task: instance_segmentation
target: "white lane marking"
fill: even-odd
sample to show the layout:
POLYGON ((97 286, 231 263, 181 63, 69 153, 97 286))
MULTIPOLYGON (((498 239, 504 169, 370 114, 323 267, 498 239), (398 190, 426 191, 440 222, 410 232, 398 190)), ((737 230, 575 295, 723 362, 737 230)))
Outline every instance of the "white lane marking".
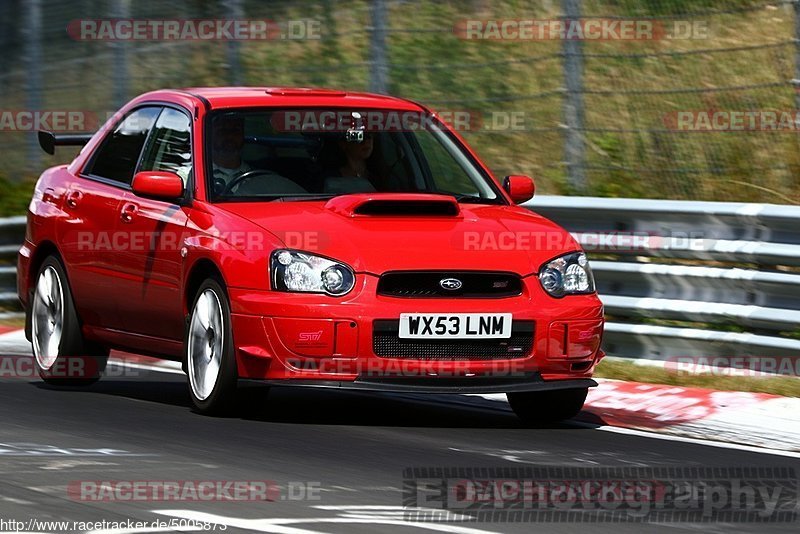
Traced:
POLYGON ((176 369, 171 367, 132 363, 118 360, 109 360, 109 364, 121 367, 159 372, 171 374, 178 374, 183 375, 185 374, 180 367, 176 369))
POLYGON ((0 456, 20 456, 43 457, 64 457, 109 456, 153 456, 153 454, 139 454, 120 449, 104 448, 91 449, 89 448, 64 448, 52 445, 32 443, 0 443, 0 456))
POLYGON ((547 454, 547 451, 533 450, 507 450, 501 449, 489 451, 474 450, 468 449, 462 449, 454 447, 449 447, 448 449, 455 452, 474 453, 483 454, 492 457, 496 457, 512 463, 527 463, 534 464, 539 462, 533 460, 528 461, 521 458, 522 455, 540 455, 547 454))
MULTIPOLYGON (((603 431, 649 438, 681 442, 740 451, 795 458, 800 458, 800 452, 786 451, 775 449, 771 449, 734 443, 720 442, 667 434, 657 434, 650 432, 639 430, 620 427, 604 426, 598 427, 586 424, 586 427, 603 431)), ((583 423, 573 422, 572 423, 583 426, 583 423)))
POLYGON ((76 467, 99 466, 115 466, 120 464, 109 462, 84 461, 76 460, 66 460, 62 461, 58 460, 49 463, 46 465, 38 467, 42 470, 56 470, 71 469, 76 467))
POLYGON ((24 334, 24 330, 20 329, 16 330, 13 330, 0 334, 0 341, 13 341, 22 340, 25 345, 29 344, 24 334))
MULTIPOLYGON (((587 428, 654 439, 683 442, 720 448, 731 449, 755 453, 795 458, 800 458, 800 453, 796 452, 764 448, 741 444, 721 442, 638 430, 621 427, 605 426, 598 426, 571 421, 570 423, 587 428)), ((129 363, 112 359, 109 363, 158 372, 174 374, 184 374, 182 370, 171 368, 129 363)), ((476 397, 501 403, 505 403, 504 394, 467 394, 462 396, 466 400, 470 397, 476 397)), ((0 341, 10 341, 15 342, 20 340, 27 344, 23 331, 19 330, 0 335, 0 341)), ((459 402, 458 404, 469 404, 469 402, 459 402)))
POLYGON ((107 529, 99 529, 87 531, 86 534, 140 534, 164 532, 192 532, 204 530, 202 527, 164 527, 162 528, 147 528, 113 529, 115 528, 107 529))
POLYGON ((322 488, 322 491, 338 490, 342 491, 351 492, 358 492, 358 490, 356 489, 350 488, 343 486, 333 485, 335 486, 330 486, 329 489, 325 488, 322 488))
POLYGON ((197 521, 204 524, 221 525, 248 530, 252 530, 276 534, 322 534, 321 532, 285 526, 283 526, 283 522, 288 521, 301 522, 304 520, 276 519, 245 519, 221 516, 215 514, 186 510, 151 510, 156 514, 179 518, 191 521, 197 521))
POLYGON ((26 500, 5 496, 0 496, 0 500, 4 501, 5 502, 9 502, 14 504, 27 505, 34 505, 35 503, 26 500))
MULTIPOLYGON (((367 511, 371 510, 378 511, 407 511, 411 510, 407 507, 395 505, 314 505, 313 508, 323 510, 346 511, 356 510, 357 511, 367 511)), ((440 513, 441 510, 430 509, 430 511, 439 511, 440 513)), ((427 509, 418 509, 421 511, 425 511, 427 509)))
POLYGON ((325 534, 321 531, 292 527, 287 525, 300 524, 365 524, 395 526, 416 529, 430 530, 455 534, 501 534, 497 532, 468 527, 464 527, 449 523, 411 522, 398 519, 398 513, 429 512, 442 514, 442 510, 429 510, 396 506, 314 506, 314 508, 335 511, 341 511, 345 513, 337 517, 307 518, 283 518, 243 519, 187 510, 153 510, 154 513, 204 523, 220 525, 275 534, 325 534), (362 510, 361 514, 352 512, 362 510))
MULTIPOLYGON (((0 335, 0 355, 5 356, 31 356, 29 348, 29 343, 26 338, 23 330, 14 330, 0 335)), ((129 362, 124 358, 111 358, 108 363, 111 365, 151 371, 178 374, 184 374, 180 363, 166 360, 157 365, 129 362)))

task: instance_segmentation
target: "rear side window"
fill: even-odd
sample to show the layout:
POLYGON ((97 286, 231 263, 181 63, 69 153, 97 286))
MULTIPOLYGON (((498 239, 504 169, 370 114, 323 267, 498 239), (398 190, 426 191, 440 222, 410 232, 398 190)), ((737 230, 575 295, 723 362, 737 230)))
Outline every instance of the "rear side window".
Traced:
POLYGON ((186 114, 171 108, 165 108, 159 117, 148 143, 140 170, 172 172, 179 175, 186 185, 192 169, 190 135, 191 121, 186 114))
POLYGON ((88 173, 92 175, 127 184, 131 183, 138 160, 148 135, 154 124, 162 108, 158 107, 146 107, 139 109, 128 115, 104 141, 94 158, 88 173))

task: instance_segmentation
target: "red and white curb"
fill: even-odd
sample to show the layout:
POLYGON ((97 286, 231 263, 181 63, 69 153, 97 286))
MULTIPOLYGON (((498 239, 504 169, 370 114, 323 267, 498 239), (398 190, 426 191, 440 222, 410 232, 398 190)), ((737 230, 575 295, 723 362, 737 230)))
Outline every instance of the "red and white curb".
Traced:
MULTIPOLYGON (((700 440, 707 440, 782 451, 800 452, 800 399, 760 393, 720 391, 708 389, 597 379, 599 386, 590 390, 583 410, 575 419, 581 422, 616 428, 635 430, 700 440)), ((506 403, 505 394, 476 395, 487 400, 506 403)))
POLYGON ((599 386, 591 390, 587 399, 585 420, 592 416, 599 418, 598 422, 613 426, 652 431, 679 436, 743 444, 780 450, 800 452, 800 399, 761 393, 720 391, 701 388, 693 388, 604 380, 598 380, 599 386))
POLYGON ((17 331, 17 327, 12 327, 1 325, 0 326, 0 336, 6 334, 17 331))
MULTIPOLYGON (((679 437, 800 453, 800 399, 761 393, 720 391, 708 389, 598 379, 599 387, 590 389, 584 409, 576 419, 580 422, 619 429, 650 432, 679 437)), ((183 374, 179 363, 114 351, 108 364, 131 368, 178 374, 183 374)), ((427 400, 449 402, 509 410, 504 393, 481 395, 464 395, 426 396, 427 400)), ((29 346, 20 330, 0 334, 0 356, 29 354, 29 346)))

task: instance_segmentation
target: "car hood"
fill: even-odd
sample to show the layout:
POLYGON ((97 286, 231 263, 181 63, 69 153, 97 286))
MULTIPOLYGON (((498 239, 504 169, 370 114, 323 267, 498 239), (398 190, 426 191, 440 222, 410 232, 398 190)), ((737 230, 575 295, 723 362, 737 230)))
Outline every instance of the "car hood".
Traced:
POLYGON ((571 235, 559 226, 538 214, 515 206, 458 204, 450 196, 413 194, 383 195, 345 195, 326 201, 219 203, 219 208, 254 223, 280 240, 286 248, 299 249, 345 262, 357 271, 377 274, 397 270, 485 270, 514 272, 523 276, 537 272, 543 263, 563 253, 580 249, 571 235))

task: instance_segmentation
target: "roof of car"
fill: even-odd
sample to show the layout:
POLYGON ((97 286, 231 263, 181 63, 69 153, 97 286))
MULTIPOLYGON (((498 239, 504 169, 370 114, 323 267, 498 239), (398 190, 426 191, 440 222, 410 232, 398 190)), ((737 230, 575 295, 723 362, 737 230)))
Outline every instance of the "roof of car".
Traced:
POLYGON ((212 109, 239 107, 274 106, 313 106, 354 107, 384 109, 419 110, 422 106, 408 100, 384 95, 319 88, 273 87, 196 87, 177 90, 163 90, 154 93, 169 93, 190 94, 208 103, 212 109))

